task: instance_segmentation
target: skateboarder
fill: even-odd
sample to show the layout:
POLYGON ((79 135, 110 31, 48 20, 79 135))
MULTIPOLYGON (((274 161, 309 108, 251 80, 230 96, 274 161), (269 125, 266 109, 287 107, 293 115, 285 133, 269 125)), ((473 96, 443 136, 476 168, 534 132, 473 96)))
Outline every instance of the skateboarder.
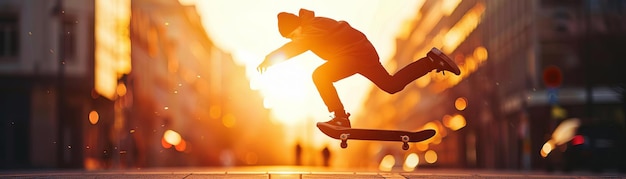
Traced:
POLYGON ((333 117, 328 124, 350 128, 349 113, 346 113, 333 83, 358 73, 372 81, 376 86, 388 93, 393 94, 402 90, 407 84, 432 71, 449 71, 459 76, 460 71, 457 65, 437 48, 432 48, 426 55, 401 69, 393 75, 389 74, 379 61, 379 57, 374 47, 364 34, 350 26, 347 22, 334 20, 330 18, 315 16, 314 12, 301 8, 298 15, 281 11, 277 16, 278 20, 278 30, 282 36, 292 40, 279 48, 268 54, 262 63, 258 65, 257 70, 261 73, 265 72, 270 66, 298 55, 310 50, 326 62, 317 68, 312 75, 313 81, 324 103, 333 117))

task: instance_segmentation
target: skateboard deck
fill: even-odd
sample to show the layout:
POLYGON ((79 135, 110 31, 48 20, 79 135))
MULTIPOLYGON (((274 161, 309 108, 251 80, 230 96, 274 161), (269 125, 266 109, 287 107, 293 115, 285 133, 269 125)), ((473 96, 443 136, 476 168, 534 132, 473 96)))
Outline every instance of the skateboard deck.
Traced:
POLYGON ((332 138, 341 140, 341 147, 346 149, 347 145, 347 140, 364 140, 387 141, 396 141, 403 142, 402 150, 403 149, 407 151, 409 147, 408 142, 419 142, 430 138, 436 134, 435 130, 429 129, 424 130, 415 132, 396 130, 365 129, 351 128, 346 128, 332 125, 321 122, 317 122, 317 126, 323 133, 332 138))

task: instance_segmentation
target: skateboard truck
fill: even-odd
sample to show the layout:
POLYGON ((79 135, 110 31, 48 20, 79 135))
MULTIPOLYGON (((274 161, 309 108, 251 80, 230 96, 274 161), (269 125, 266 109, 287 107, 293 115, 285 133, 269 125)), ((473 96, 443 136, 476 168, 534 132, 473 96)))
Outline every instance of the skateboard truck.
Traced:
POLYGON ((408 142, 410 141, 410 137, 406 135, 401 135, 403 136, 399 136, 401 137, 401 141, 403 142, 402 149, 404 150, 408 150, 409 148, 408 142))
POLYGON ((350 134, 348 133, 343 133, 340 135, 341 145, 340 143, 341 148, 347 148, 347 140, 350 134))

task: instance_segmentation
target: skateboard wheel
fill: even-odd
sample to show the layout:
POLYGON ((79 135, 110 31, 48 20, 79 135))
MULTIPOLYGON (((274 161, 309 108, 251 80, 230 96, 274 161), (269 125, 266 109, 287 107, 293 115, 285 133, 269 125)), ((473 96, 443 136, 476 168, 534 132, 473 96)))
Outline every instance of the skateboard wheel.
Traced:
POLYGON ((408 143, 403 143, 402 148, 404 150, 408 150, 409 148, 409 147, 408 143))
POLYGON ((346 149, 348 145, 346 141, 342 141, 340 145, 340 147, 345 149, 345 147, 346 149))
POLYGON ((346 133, 342 133, 340 136, 340 139, 343 140, 347 140, 349 136, 350 135, 346 133))
POLYGON ((401 136, 402 143, 403 141, 405 143, 410 141, 410 137, 406 135, 405 135, 401 136))

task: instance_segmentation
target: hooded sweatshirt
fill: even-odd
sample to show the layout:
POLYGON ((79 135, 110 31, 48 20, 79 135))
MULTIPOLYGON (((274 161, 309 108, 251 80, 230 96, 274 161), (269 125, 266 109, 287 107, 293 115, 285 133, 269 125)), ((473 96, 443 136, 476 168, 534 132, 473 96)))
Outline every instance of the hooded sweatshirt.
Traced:
POLYGON ((378 61, 379 57, 374 47, 364 34, 350 26, 346 21, 338 21, 324 17, 316 17, 313 11, 304 9, 300 9, 299 13, 300 23, 300 27, 302 27, 301 34, 293 38, 292 41, 273 52, 269 55, 280 53, 284 55, 288 58, 298 55, 308 50, 310 50, 321 58, 328 61, 341 60, 356 61, 373 60, 378 61))

